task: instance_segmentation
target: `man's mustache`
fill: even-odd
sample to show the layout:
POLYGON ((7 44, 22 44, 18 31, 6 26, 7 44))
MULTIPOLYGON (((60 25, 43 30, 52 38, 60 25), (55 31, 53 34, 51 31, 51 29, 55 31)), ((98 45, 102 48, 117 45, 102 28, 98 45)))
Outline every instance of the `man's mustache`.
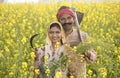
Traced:
POLYGON ((71 25, 73 23, 64 23, 63 26, 66 25, 71 25))

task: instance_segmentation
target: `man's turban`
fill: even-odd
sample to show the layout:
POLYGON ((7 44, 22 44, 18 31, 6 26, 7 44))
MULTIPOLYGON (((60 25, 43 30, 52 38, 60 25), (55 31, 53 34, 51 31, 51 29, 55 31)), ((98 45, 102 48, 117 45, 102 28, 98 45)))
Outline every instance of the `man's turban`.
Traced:
POLYGON ((59 21, 60 16, 64 14, 68 14, 74 17, 75 17, 75 15, 73 11, 71 9, 67 8, 66 9, 60 10, 57 14, 56 16, 59 21))

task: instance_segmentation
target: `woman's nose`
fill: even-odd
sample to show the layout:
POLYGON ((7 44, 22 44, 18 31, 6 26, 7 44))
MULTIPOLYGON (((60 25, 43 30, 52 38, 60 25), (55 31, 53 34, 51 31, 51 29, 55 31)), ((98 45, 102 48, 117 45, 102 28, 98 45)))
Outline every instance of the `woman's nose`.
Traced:
POLYGON ((53 32, 53 36, 56 36, 58 34, 54 33, 53 32))

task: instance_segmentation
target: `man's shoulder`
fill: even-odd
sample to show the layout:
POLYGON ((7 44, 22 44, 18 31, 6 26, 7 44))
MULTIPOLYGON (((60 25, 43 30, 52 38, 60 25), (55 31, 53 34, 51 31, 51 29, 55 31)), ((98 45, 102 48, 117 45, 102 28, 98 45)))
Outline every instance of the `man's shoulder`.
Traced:
MULTIPOLYGON (((80 30, 79 29, 80 33, 80 34, 83 40, 84 41, 88 40, 88 33, 84 31, 80 30)), ((73 33, 76 34, 80 35, 77 33, 79 33, 77 29, 73 29, 73 33)))
MULTIPOLYGON (((88 33, 84 31, 80 30, 79 30, 81 35, 85 35, 88 36, 88 33)), ((73 29, 73 33, 78 33, 78 30, 77 29, 73 29)))
POLYGON ((80 31, 82 35, 87 36, 88 36, 88 33, 83 31, 80 31))

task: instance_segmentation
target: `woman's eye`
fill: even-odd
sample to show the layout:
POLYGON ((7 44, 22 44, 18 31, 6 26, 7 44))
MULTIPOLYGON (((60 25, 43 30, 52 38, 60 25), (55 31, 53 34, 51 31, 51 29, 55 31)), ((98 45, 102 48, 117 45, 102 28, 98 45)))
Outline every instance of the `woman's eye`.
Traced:
POLYGON ((49 34, 58 34, 62 32, 58 31, 54 32, 50 31, 49 34))
POLYGON ((61 32, 57 31, 55 32, 58 34, 61 32))
POLYGON ((48 33, 53 34, 55 32, 50 32, 48 33))

